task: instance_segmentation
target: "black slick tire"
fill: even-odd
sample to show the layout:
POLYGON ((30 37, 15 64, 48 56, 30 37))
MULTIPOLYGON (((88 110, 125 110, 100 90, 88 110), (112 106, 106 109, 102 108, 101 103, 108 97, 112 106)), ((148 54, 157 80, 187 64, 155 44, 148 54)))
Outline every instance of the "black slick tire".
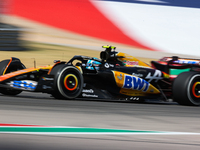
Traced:
POLYGON ((173 95, 173 100, 177 102, 181 105, 198 106, 200 105, 200 73, 194 72, 184 72, 180 74, 179 74, 177 78, 174 81, 172 89, 173 95))
POLYGON ((76 98, 81 94, 83 87, 83 77, 81 73, 76 67, 72 66, 60 65, 62 66, 57 66, 54 68, 52 70, 50 74, 53 74, 54 76, 54 91, 51 93, 53 97, 54 97, 57 99, 72 99, 76 98))

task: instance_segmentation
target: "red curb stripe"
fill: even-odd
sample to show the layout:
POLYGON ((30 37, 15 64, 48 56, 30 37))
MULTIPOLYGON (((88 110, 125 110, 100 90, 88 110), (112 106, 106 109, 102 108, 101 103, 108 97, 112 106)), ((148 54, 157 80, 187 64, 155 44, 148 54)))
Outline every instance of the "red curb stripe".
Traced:
POLYGON ((15 127, 13 126, 20 127, 50 127, 50 126, 36 125, 31 125, 17 124, 8 124, 0 123, 0 126, 10 126, 15 127))

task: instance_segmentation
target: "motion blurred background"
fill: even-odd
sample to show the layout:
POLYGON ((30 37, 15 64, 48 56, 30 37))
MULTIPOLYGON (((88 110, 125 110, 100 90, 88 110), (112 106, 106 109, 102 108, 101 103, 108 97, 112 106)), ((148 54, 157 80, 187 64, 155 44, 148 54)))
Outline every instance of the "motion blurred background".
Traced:
MULTIPOLYGON (((53 60, 60 60, 67 61, 75 55, 84 55, 98 57, 103 45, 111 45, 117 47, 117 51, 121 51, 137 57, 146 62, 166 56, 176 55, 182 57, 186 57, 199 58, 200 54, 200 0, 0 0, 0 61, 12 57, 16 57, 20 59, 26 67, 33 67, 36 60, 36 66, 47 65, 53 65, 53 60)), ((112 135, 74 135, 58 136, 1 134, 0 149, 12 150, 39 149, 88 149, 100 149, 145 149, 149 150, 162 149, 192 149, 199 150, 199 133, 200 129, 199 124, 199 107, 180 106, 175 103, 156 103, 144 104, 86 101, 76 100, 72 101, 56 100, 51 97, 42 93, 32 94, 24 92, 16 97, 0 95, 0 123, 39 125, 106 128, 113 129, 129 129, 180 132, 180 135, 150 136, 151 135, 112 135), (187 132, 197 133, 198 135, 188 135, 187 132), (184 131, 186 135, 182 135, 184 131)))
MULTIPOLYGON (((179 1, 169 0, 42 0, 44 1, 36 0, 32 1, 22 0, 0 0, 0 28, 1 36, 0 49, 2 51, 1 59, 14 55, 21 58, 24 61, 30 62, 36 59, 39 65, 48 64, 52 63, 53 59, 62 59, 67 60, 75 54, 83 54, 87 55, 98 56, 102 45, 112 45, 116 46, 118 51, 123 51, 132 55, 145 58, 156 59, 161 57, 174 55, 196 57, 200 56, 200 27, 200 2, 193 0, 188 1, 186 0, 179 1), (18 53, 13 53, 13 51, 22 51, 18 53), (8 50, 10 53, 3 53, 8 50)), ((145 62, 150 59, 144 59, 145 62)))

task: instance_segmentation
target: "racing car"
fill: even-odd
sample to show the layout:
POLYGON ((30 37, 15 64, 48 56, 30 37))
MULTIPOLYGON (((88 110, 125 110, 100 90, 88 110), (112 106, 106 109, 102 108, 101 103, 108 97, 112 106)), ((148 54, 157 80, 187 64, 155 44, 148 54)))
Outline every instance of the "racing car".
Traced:
POLYGON ((165 57, 157 61, 151 61, 151 65, 149 65, 132 56, 125 53, 115 51, 116 47, 107 45, 109 46, 103 46, 104 50, 100 52, 100 58, 76 55, 67 62, 58 60, 55 60, 53 65, 44 66, 40 67, 26 68, 24 64, 17 58, 12 57, 11 59, 7 59, 0 62, 0 93, 7 95, 15 95, 19 94, 23 91, 38 92, 46 93, 50 94, 57 99, 74 99, 78 98, 87 99, 116 99, 134 101, 141 101, 154 99, 167 101, 170 99, 177 102, 182 105, 192 105, 196 106, 200 105, 200 60, 194 59, 180 58, 176 56, 170 57, 165 57))

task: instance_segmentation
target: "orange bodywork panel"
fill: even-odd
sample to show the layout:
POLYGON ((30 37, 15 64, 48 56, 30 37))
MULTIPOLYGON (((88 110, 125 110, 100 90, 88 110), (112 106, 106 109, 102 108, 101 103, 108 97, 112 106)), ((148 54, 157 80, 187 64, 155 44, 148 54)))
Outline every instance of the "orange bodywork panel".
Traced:
POLYGON ((51 66, 40 66, 42 67, 33 68, 29 68, 20 70, 13 72, 0 76, 0 82, 1 82, 8 79, 13 77, 16 76, 24 74, 35 71, 39 71, 41 69, 45 69, 49 70, 53 67, 51 66))
POLYGON ((152 68, 152 67, 142 61, 141 61, 138 59, 132 56, 125 53, 120 52, 116 55, 118 56, 122 56, 122 58, 118 58, 118 60, 122 62, 124 66, 129 67, 143 67, 152 68))

